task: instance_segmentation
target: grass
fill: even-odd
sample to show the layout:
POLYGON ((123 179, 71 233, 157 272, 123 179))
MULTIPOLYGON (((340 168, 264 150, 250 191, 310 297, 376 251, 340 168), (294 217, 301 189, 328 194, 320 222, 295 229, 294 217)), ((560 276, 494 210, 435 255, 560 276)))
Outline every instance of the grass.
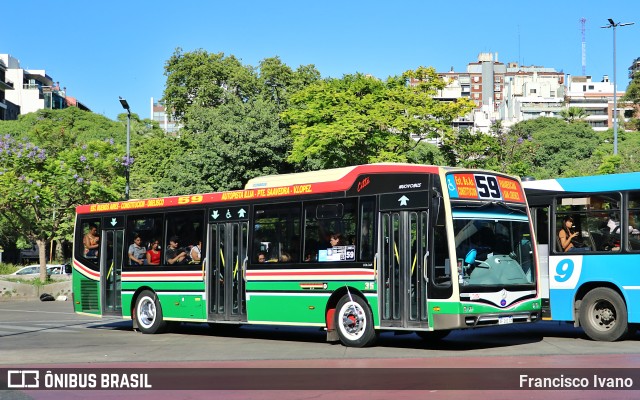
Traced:
POLYGON ((17 266, 13 264, 7 263, 0 263, 0 275, 7 275, 12 273, 16 271, 23 266, 17 266))

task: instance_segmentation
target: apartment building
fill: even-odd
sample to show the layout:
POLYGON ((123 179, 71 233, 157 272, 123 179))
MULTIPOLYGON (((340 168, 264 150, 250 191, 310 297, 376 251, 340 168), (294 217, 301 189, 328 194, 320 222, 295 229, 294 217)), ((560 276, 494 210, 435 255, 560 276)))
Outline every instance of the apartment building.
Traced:
POLYGON ((163 129, 166 133, 175 134, 181 128, 180 124, 173 120, 170 114, 167 114, 165 106, 161 101, 155 102, 153 96, 151 98, 151 113, 150 118, 154 121, 158 122, 161 129, 163 129))
MULTIPOLYGON (((594 130, 603 131, 613 127, 614 98, 613 100, 614 86, 606 74, 600 82, 594 82, 591 76, 572 76, 567 74, 567 84, 566 107, 578 107, 583 109, 586 115, 584 119, 594 130)), ((618 121, 620 127, 632 114, 632 107, 618 101, 617 105, 618 111, 618 121)), ((618 89, 617 94, 618 100, 626 93, 618 89)))
POLYGON ((21 68, 19 60, 8 54, 0 54, 0 63, 4 65, 4 74, 5 90, 0 89, 4 97, 5 111, 5 119, 17 119, 17 115, 30 113, 42 109, 61 109, 74 106, 90 112, 89 108, 76 99, 66 95, 66 88, 63 88, 48 75, 44 69, 25 69, 21 68), (8 109, 11 104, 11 111, 8 109), (11 89, 6 88, 11 85, 11 89))
POLYGON ((7 100, 5 92, 14 90, 14 86, 13 82, 7 79, 6 76, 7 64, 0 58, 0 120, 16 120, 20 112, 20 107, 7 100))
POLYGON ((498 53, 480 53, 476 61, 468 64, 465 72, 450 71, 438 73, 447 83, 446 87, 438 92, 436 98, 445 101, 452 101, 458 98, 468 98, 476 104, 476 108, 469 114, 453 122, 454 127, 465 127, 474 131, 488 132, 492 123, 497 120, 502 120, 505 126, 524 120, 544 116, 554 116, 561 110, 564 97, 564 73, 555 69, 536 66, 520 66, 516 63, 505 64, 498 61, 498 53))

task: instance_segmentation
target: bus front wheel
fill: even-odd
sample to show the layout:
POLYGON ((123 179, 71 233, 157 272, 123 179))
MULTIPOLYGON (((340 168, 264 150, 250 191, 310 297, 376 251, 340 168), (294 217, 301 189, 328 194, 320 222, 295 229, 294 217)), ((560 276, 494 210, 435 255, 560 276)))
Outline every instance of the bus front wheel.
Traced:
POLYGON ((367 303, 360 296, 347 294, 343 296, 337 304, 334 323, 337 329, 340 340, 343 345, 350 347, 364 347, 372 345, 376 339, 376 333, 373 326, 373 320, 371 311, 367 303))
POLYGON ((149 334, 162 333, 166 328, 166 323, 163 319, 162 310, 156 294, 146 289, 145 291, 141 292, 136 302, 135 315, 138 327, 142 333, 149 334))
POLYGON ((616 341, 627 335, 628 329, 626 305, 620 295, 615 291, 609 288, 596 288, 587 293, 581 303, 579 315, 580 319, 580 323, 588 337, 594 340, 611 342, 616 341))

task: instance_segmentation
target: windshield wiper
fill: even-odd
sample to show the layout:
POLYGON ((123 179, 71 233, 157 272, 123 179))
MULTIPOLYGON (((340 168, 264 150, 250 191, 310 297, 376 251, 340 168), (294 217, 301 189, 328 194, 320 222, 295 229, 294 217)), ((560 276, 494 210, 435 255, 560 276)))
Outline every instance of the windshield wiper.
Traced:
POLYGON ((495 201, 497 202, 493 202, 493 204, 500 206, 506 209, 511 211, 520 213, 521 214, 525 214, 526 216, 526 210, 514 207, 513 207, 502 201, 495 201))

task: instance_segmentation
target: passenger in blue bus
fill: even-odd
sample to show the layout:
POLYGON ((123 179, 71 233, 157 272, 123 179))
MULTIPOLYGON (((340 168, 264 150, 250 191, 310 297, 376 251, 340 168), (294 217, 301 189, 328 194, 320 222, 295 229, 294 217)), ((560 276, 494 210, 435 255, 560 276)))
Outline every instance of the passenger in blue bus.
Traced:
POLYGON ((146 248, 141 245, 142 239, 138 233, 134 237, 133 243, 129 246, 128 253, 128 257, 130 261, 130 265, 144 265, 146 258, 146 248))
POLYGON ((563 220, 562 228, 559 230, 558 235, 559 243, 562 251, 565 252, 584 251, 589 250, 578 240, 579 233, 574 231, 573 222, 573 218, 567 215, 563 220))

